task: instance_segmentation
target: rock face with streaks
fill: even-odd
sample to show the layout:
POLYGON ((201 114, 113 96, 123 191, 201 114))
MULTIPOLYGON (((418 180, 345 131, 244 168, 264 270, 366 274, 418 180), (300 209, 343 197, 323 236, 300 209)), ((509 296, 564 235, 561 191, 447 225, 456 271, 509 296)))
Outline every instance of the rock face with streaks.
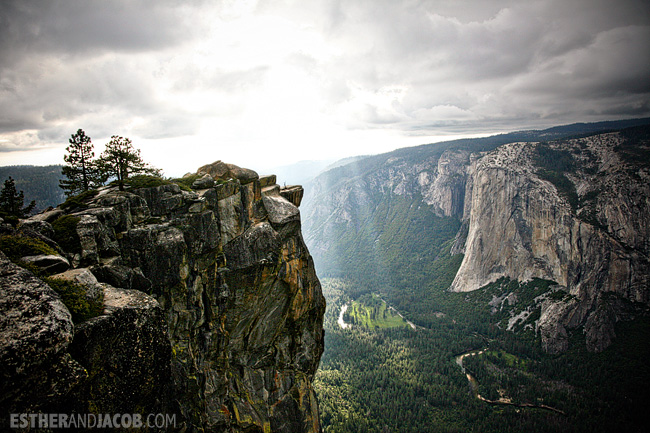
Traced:
POLYGON ((539 278, 555 281, 573 296, 570 302, 549 301, 544 305, 538 327, 545 348, 550 352, 559 352, 567 349, 566 329, 584 325, 588 347, 599 352, 611 342, 617 311, 604 299, 614 295, 637 303, 648 304, 650 300, 650 222, 650 171, 624 156, 625 139, 618 132, 579 139, 548 143, 549 155, 569 161, 563 184, 542 172, 534 163, 539 153, 539 143, 515 143, 503 146, 477 160, 467 169, 472 176, 466 199, 470 204, 465 213, 468 224, 464 259, 451 288, 456 291, 472 291, 504 276, 522 281, 539 278))
MULTIPOLYGON (((291 187, 287 192, 275 184, 275 176, 259 177, 256 172, 219 161, 199 168, 192 190, 173 183, 121 192, 108 186, 80 207, 66 209, 58 218, 73 216, 75 244, 65 255, 73 269, 58 278, 72 279, 97 291, 98 284, 103 289, 105 314, 75 326, 74 332, 69 318, 61 318, 66 329, 59 352, 84 371, 68 393, 67 407, 84 412, 100 410, 104 413, 177 413, 176 428, 187 431, 262 432, 320 432, 317 401, 311 384, 323 350, 323 318, 325 303, 310 255, 302 239, 299 203, 303 188, 291 187)), ((44 401, 41 407, 52 407, 53 401, 44 401)))

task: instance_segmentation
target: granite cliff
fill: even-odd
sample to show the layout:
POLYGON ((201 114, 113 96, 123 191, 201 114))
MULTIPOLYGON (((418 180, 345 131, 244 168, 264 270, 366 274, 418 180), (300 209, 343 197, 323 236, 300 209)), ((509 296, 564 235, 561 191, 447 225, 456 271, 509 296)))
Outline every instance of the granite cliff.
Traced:
MULTIPOLYGON (((588 350, 603 351, 615 337, 614 324, 647 310, 650 303, 650 168, 647 163, 649 130, 644 126, 601 134, 588 133, 580 138, 569 138, 582 131, 566 127, 561 130, 567 137, 558 136, 559 128, 417 147, 374 156, 328 171, 319 177, 306 200, 306 238, 322 274, 346 276, 356 271, 345 265, 361 253, 364 259, 356 262, 359 268, 376 262, 376 269, 364 269, 364 278, 383 275, 372 284, 386 286, 388 291, 406 287, 425 287, 442 272, 455 272, 450 291, 472 292, 504 279, 526 282, 537 279, 554 281, 551 291, 523 308, 522 320, 537 315, 533 326, 546 352, 557 353, 568 349, 568 331, 583 329, 588 350), (446 253, 461 260, 440 260, 448 238, 451 243, 446 253), (413 271, 399 275, 404 266, 413 271), (441 231, 456 233, 447 238, 441 231), (429 244, 439 242, 438 250, 429 244), (427 267, 426 262, 441 264, 427 267)), ((416 309, 417 305, 404 303, 400 307, 416 309)), ((516 294, 509 294, 509 302, 516 303, 516 294)))
POLYGON ((2 384, 0 405, 5 413, 176 413, 175 431, 274 432, 320 432, 318 406, 311 383, 323 350, 322 325, 325 303, 310 255, 302 239, 300 213, 301 187, 279 188, 274 176, 260 177, 253 171, 217 161, 186 177, 186 184, 163 182, 122 192, 111 186, 25 220, 15 231, 3 225, 5 245, 28 242, 42 246, 42 253, 17 258, 12 247, 6 252, 20 267, 1 254, 0 349, 2 384), (56 291, 56 281, 72 281, 83 289, 85 299, 102 305, 99 316, 75 320, 56 291))
MULTIPOLYGON (((564 298, 544 301, 537 326, 544 345, 549 352, 560 352, 568 348, 566 328, 585 327, 587 347, 599 351, 608 346, 613 336, 613 322, 623 314, 614 299, 647 305, 650 301, 650 220, 650 171, 637 160, 626 158, 625 148, 628 139, 619 132, 547 143, 514 143, 502 146, 476 160, 467 167, 468 182, 466 192, 467 206, 463 217, 469 225, 464 245, 465 257, 450 289, 457 291, 476 290, 502 277, 525 281, 537 278, 555 281, 569 296, 564 298), (552 176, 537 164, 541 148, 556 160, 566 160, 565 174, 554 171, 552 176)), ((648 143, 633 148, 638 150, 648 143)))

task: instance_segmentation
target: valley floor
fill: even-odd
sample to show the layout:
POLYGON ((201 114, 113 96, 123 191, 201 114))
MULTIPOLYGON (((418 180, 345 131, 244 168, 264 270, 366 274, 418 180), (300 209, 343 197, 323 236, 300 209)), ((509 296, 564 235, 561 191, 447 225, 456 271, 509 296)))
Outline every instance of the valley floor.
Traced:
POLYGON ((643 385, 649 383, 650 371, 642 355, 650 355, 647 323, 631 323, 619 334, 623 337, 611 348, 601 354, 593 354, 577 349, 558 356, 544 355, 534 337, 516 338, 494 326, 483 328, 465 319, 472 316, 470 309, 453 316, 451 309, 437 315, 438 322, 413 332, 412 326, 388 328, 376 326, 349 326, 352 302, 360 303, 358 311, 368 311, 371 307, 358 301, 373 302, 371 293, 352 299, 348 293, 355 293, 350 282, 338 279, 321 279, 329 310, 325 316, 326 348, 315 380, 324 433, 383 432, 579 432, 642 431, 644 405, 650 402, 650 395, 643 385), (630 344, 638 348, 634 354, 628 351, 630 344))

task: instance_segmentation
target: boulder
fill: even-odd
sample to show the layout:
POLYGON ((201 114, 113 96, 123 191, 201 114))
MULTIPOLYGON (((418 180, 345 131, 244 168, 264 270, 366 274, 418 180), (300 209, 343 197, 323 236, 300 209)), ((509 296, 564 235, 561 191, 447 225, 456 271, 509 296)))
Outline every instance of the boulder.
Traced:
POLYGON ((215 182, 214 181, 213 177, 208 173, 206 173, 200 178, 196 180, 192 183, 192 189, 200 190, 209 188, 213 187, 215 182))
POLYGON ((65 258, 61 256, 57 255, 51 255, 41 254, 43 255, 28 256, 22 257, 20 260, 27 263, 32 264, 43 270, 44 272, 49 273, 56 273, 63 272, 69 269, 70 265, 69 261, 65 258))
POLYGON ((299 209, 292 203, 281 196, 272 196, 263 196, 262 200, 265 208, 268 214, 269 221, 274 225, 283 225, 293 221, 299 220, 300 216, 299 209))
POLYGON ((243 184, 247 184, 259 179, 259 175, 253 170, 239 167, 233 164, 226 164, 229 169, 229 174, 233 179, 237 179, 243 184))
POLYGON ((27 230, 35 232, 40 234, 50 239, 54 239, 54 230, 51 224, 43 220, 39 220, 27 219, 22 222, 20 228, 23 230, 27 230))
POLYGON ((86 268, 79 268, 75 269, 70 269, 62 273, 56 274, 51 277, 57 279, 74 282, 82 286, 85 290, 87 299, 93 301, 101 301, 103 294, 103 288, 90 270, 86 268))
POLYGON ((197 170, 197 174, 209 174, 214 179, 224 180, 233 179, 239 180, 242 184, 246 184, 258 179, 259 179, 259 175, 255 171, 237 166, 233 164, 227 164, 219 160, 201 167, 197 170))
POLYGON ((224 180, 228 179, 229 172, 229 168, 226 164, 219 160, 209 164, 205 165, 201 167, 197 170, 197 174, 207 174, 211 175, 215 179, 220 179, 224 180))
POLYGON ((58 399, 85 378, 86 374, 82 367, 65 352, 73 339, 73 322, 70 314, 57 293, 30 272, 12 263, 1 251, 0 254, 0 419, 10 413, 34 411, 58 399))
POLYGON ((74 339, 69 349, 71 356, 87 369, 89 377, 68 396, 64 403, 67 409, 81 413, 137 413, 145 408, 148 413, 167 413, 172 416, 176 411, 172 405, 171 384, 171 348, 162 309, 155 299, 139 291, 118 289, 103 283, 105 310, 106 314, 87 321, 77 327, 74 339))

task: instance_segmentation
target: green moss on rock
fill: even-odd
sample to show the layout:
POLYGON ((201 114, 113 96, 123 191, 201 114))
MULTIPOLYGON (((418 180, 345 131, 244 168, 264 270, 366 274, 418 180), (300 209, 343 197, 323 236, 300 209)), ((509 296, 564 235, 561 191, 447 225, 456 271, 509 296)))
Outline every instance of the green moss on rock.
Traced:
POLYGON ((126 180, 127 190, 130 190, 142 188, 158 187, 159 186, 171 184, 172 182, 163 178, 158 176, 148 175, 135 175, 137 176, 130 177, 126 180))
POLYGON ((100 192, 96 190, 89 190, 74 196, 70 197, 63 203, 59 206, 63 209, 69 210, 74 209, 86 209, 88 206, 88 202, 100 192))
POLYGON ((100 316, 103 312, 103 296, 98 300, 89 300, 86 296, 86 292, 83 287, 75 282, 52 278, 44 278, 44 281, 55 291, 61 296, 62 301, 72 315, 72 319, 75 324, 84 322, 93 317, 100 316))
POLYGON ((14 262, 22 257, 38 255, 56 255, 57 253, 54 249, 39 239, 28 237, 12 235, 7 235, 0 237, 0 249, 14 262))
POLYGON ((70 215, 66 215, 59 218, 52 224, 55 234, 55 241, 66 251, 76 253, 81 252, 80 240, 76 228, 81 218, 70 215))
POLYGON ((195 181, 201 177, 202 175, 197 174, 193 174, 182 178, 178 178, 172 179, 172 182, 178 185, 183 190, 188 191, 192 191, 191 187, 194 181, 195 181))

